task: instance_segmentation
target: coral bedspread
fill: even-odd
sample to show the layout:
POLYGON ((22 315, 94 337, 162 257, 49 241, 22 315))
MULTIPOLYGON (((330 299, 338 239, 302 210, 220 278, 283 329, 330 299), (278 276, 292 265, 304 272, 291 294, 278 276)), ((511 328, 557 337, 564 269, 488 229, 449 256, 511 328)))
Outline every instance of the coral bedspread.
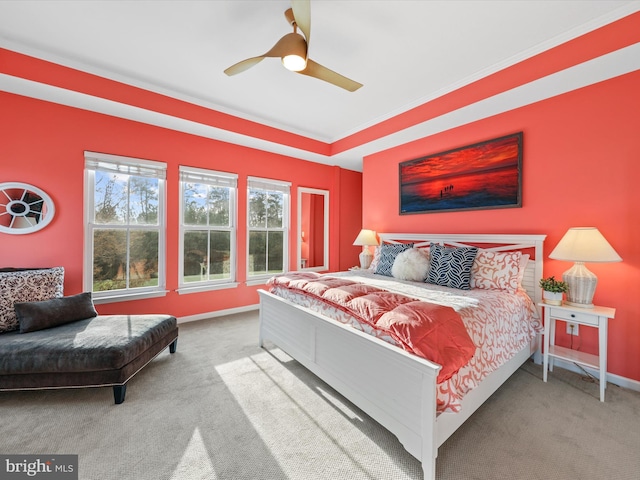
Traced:
POLYGON ((419 300, 405 295, 348 279, 310 273, 293 272, 275 277, 269 283, 294 291, 307 294, 346 312, 375 329, 386 333, 407 351, 437 363, 442 367, 438 376, 438 383, 448 379, 472 358, 476 348, 468 334, 460 316, 453 308, 419 300))
POLYGON ((475 289, 464 291, 422 283, 403 281, 362 271, 322 275, 311 272, 297 272, 276 276, 269 281, 271 293, 318 312, 333 319, 352 326, 443 366, 438 378, 438 411, 459 411, 461 398, 487 375, 498 368, 529 343, 542 327, 531 299, 522 290, 514 294, 500 291, 475 289))

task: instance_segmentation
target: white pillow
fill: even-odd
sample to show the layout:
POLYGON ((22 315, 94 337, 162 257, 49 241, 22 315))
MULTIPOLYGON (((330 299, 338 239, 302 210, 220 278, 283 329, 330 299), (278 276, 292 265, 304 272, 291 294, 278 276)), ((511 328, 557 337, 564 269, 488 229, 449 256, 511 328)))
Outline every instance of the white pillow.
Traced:
POLYGON ((425 249, 412 248, 399 253, 396 257, 391 270, 393 277, 403 280, 418 281, 423 282, 427 276, 429 269, 429 254, 425 249))

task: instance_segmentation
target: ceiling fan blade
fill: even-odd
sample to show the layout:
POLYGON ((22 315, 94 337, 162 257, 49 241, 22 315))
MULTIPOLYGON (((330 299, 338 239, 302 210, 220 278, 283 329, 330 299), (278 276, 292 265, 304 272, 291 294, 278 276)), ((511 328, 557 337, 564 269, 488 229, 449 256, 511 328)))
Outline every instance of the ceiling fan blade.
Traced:
POLYGON ((310 41, 310 0, 292 0, 291 2, 293 13, 294 18, 297 25, 300 29, 304 35, 308 45, 310 41))
POLYGON ((224 73, 230 76, 238 74, 252 67, 261 61, 266 57, 264 56, 257 56, 259 57, 254 57, 246 59, 231 66, 224 70, 224 73))
POLYGON ((284 36, 267 52, 263 55, 246 59, 233 65, 225 70, 224 73, 230 76, 240 73, 252 67, 267 57, 282 57, 298 48, 303 48, 306 53, 306 44, 304 39, 299 34, 289 33, 284 36))
POLYGON ((307 59, 307 64, 306 68, 298 73, 317 78, 347 90, 353 92, 363 86, 363 85, 339 74, 317 63, 310 59, 307 59))

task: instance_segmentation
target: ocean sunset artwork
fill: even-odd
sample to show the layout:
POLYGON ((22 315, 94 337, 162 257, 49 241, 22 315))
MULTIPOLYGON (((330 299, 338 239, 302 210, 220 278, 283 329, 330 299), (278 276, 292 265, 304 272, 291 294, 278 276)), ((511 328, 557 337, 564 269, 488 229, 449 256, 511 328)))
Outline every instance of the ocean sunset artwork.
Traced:
POLYGON ((444 211, 516 207, 521 207, 522 133, 523 132, 432 155, 400 163, 400 214, 422 213, 444 211))

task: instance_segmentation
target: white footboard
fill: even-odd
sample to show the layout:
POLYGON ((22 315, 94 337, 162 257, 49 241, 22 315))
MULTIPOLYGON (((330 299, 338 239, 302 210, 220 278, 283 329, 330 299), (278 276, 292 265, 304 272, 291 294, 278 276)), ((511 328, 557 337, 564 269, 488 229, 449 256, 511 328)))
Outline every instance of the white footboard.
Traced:
POLYGON ((272 342, 334 388, 396 436, 408 452, 422 462, 425 480, 435 479, 435 462, 438 446, 436 428, 436 379, 440 366, 405 352, 376 338, 327 318, 318 318, 317 314, 303 307, 295 305, 260 289, 260 347, 265 340, 272 342))

